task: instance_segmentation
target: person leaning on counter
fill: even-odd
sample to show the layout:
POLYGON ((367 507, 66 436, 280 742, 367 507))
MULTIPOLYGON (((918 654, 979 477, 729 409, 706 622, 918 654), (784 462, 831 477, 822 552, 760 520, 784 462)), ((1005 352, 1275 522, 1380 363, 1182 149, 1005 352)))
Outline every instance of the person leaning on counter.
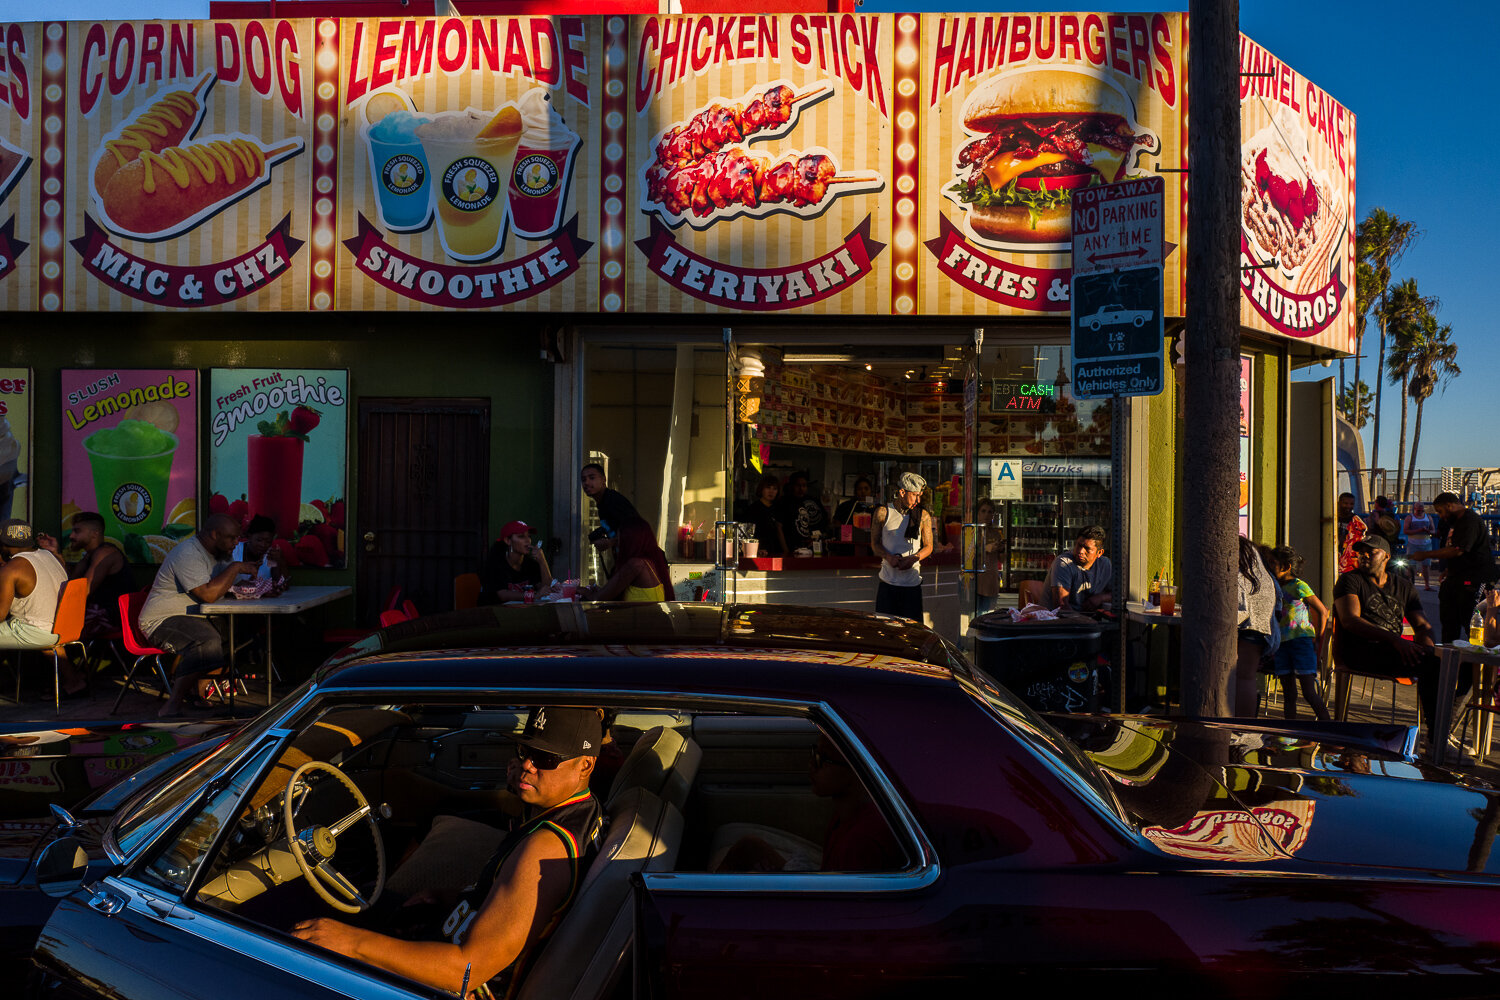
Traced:
POLYGON ((892 504, 877 506, 872 520, 871 549, 881 561, 875 611, 921 621, 923 614, 920 561, 931 554, 933 547, 932 517, 920 503, 927 484, 921 476, 908 472, 901 474, 892 504))
POLYGON ((756 538, 759 542, 759 553, 764 556, 781 556, 787 553, 787 541, 778 512, 776 500, 780 492, 780 483, 775 475, 765 475, 758 481, 755 498, 750 503, 743 516, 745 522, 754 525, 756 538))

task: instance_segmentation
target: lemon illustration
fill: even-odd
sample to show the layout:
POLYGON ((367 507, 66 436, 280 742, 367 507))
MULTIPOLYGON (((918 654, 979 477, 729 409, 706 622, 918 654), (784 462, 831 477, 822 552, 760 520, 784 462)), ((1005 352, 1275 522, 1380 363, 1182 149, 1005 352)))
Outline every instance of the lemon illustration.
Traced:
POLYGON ((393 112, 403 110, 412 110, 410 103, 403 94, 388 92, 382 92, 372 95, 367 101, 364 113, 366 121, 371 125, 376 124, 393 112))
POLYGON ((299 523, 305 522, 322 523, 325 519, 321 511, 315 506, 309 503, 301 503, 299 509, 299 523))
POLYGON ((166 524, 196 525, 196 500, 192 498, 184 498, 172 510, 166 520, 166 524))
POLYGON ((143 538, 151 554, 153 562, 160 563, 178 542, 178 541, 162 535, 145 535, 143 538))
POLYGON ((414 179, 409 172, 409 164, 403 163, 398 165, 391 182, 398 188, 405 188, 410 186, 414 183, 414 179))
POLYGON ((462 187, 460 197, 466 201, 472 201, 479 198, 477 169, 470 168, 463 174, 462 187))

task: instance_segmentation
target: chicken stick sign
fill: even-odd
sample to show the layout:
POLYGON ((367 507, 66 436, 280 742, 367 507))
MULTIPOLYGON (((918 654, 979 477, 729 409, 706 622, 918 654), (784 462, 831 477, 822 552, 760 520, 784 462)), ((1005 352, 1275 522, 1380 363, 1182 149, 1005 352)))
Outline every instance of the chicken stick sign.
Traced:
MULTIPOLYGON (((479 310, 581 313, 787 313, 864 316, 1066 316, 1073 307, 1070 198, 1097 185, 1159 181, 1164 187, 1164 312, 1181 316, 1188 167, 1187 15, 1173 13, 856 14, 843 12, 44 23, 0 25, 0 310, 479 310)), ((1346 351, 1353 331, 1355 116, 1271 53, 1241 37, 1242 325, 1346 351)))

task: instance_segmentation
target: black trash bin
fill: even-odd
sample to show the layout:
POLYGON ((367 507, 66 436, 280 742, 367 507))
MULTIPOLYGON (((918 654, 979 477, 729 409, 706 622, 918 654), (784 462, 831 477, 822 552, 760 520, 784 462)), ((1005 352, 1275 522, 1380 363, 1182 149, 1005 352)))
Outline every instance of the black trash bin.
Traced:
POLYGON ((1008 611, 996 611, 972 619, 970 630, 975 641, 978 665, 1031 707, 1044 712, 1096 712, 1101 707, 1106 682, 1100 673, 1108 671, 1108 662, 1104 657, 1101 624, 1086 615, 1064 613, 1056 620, 1013 622, 1008 611))

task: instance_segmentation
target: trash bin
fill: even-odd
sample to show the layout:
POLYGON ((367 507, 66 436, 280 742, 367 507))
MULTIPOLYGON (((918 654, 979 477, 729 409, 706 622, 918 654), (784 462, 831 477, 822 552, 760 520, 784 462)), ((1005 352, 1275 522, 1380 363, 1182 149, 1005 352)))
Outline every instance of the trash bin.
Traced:
POLYGON ((1064 712, 1098 712, 1104 692, 1101 670, 1107 671, 1107 660, 1103 659, 1102 629, 1099 623, 1088 616, 1065 613, 1056 620, 1013 622, 1007 609, 978 616, 970 622, 970 635, 975 639, 977 664, 1023 701, 1039 711, 1064 712))

